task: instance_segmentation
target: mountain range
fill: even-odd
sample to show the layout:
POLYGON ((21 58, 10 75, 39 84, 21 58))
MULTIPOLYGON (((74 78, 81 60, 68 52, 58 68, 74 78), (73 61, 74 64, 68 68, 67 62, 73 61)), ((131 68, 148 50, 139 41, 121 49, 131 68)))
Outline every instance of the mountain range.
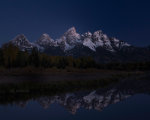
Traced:
POLYGON ((93 33, 89 32, 82 34, 77 33, 75 27, 72 27, 66 32, 58 39, 54 40, 47 34, 46 33, 42 35, 39 39, 34 42, 30 42, 25 35, 21 34, 16 37, 12 40, 8 42, 18 47, 23 51, 27 50, 29 51, 33 49, 33 48, 37 48, 40 52, 43 52, 49 55, 64 56, 70 56, 77 57, 90 56, 94 58, 97 62, 115 62, 138 61, 149 61, 150 59, 150 48, 148 47, 136 47, 118 39, 113 37, 109 37, 100 30, 93 33))

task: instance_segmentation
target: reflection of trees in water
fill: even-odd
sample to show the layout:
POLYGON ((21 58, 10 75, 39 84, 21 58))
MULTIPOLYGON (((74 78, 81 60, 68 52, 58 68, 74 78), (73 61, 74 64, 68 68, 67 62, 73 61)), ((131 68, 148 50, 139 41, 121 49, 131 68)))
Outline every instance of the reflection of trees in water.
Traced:
MULTIPOLYGON (((13 101, 14 104, 23 107, 25 107, 30 100, 32 99, 36 101, 45 109, 49 108, 51 104, 55 103, 59 104, 64 107, 72 113, 75 114, 78 109, 81 108, 90 109, 88 110, 93 109, 101 111, 102 110, 106 107, 111 104, 114 104, 123 100, 133 95, 140 93, 144 93, 149 94, 150 92, 150 81, 148 80, 143 79, 141 80, 128 80, 117 83, 108 87, 102 88, 95 90, 89 90, 80 92, 76 92, 58 95, 42 95, 36 96, 35 91, 32 91, 34 95, 25 100, 19 99, 15 101, 13 101)), ((7 96, 5 93, 5 95, 1 93, 0 100, 1 104, 3 104, 4 103, 3 96, 7 96)), ((20 95, 28 95, 28 91, 27 91, 23 93, 20 93, 20 95)), ((13 96, 16 97, 17 97, 17 95, 13 96)), ((12 98, 7 98, 10 99, 12 98)))

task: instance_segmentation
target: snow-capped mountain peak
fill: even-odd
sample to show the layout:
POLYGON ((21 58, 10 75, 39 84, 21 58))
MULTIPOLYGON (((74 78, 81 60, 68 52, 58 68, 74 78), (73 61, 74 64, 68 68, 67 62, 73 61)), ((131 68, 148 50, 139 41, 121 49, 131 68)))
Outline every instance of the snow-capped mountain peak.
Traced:
POLYGON ((17 35, 11 42, 15 44, 16 45, 26 44, 30 43, 24 34, 19 34, 21 35, 17 35))
POLYGON ((42 34, 41 38, 44 38, 42 40, 48 39, 46 40, 51 40, 50 36, 48 35, 50 34, 45 33, 43 34, 42 34))
POLYGON ((111 41, 113 46, 116 48, 122 49, 120 48, 124 47, 128 47, 131 46, 131 45, 123 41, 121 41, 116 38, 110 38, 111 41))
POLYGON ((36 47, 40 49, 40 48, 45 49, 49 47, 59 47, 65 52, 66 52, 74 48, 79 45, 80 46, 86 47, 95 52, 98 50, 96 49, 100 47, 108 51, 113 52, 114 52, 123 48, 123 47, 127 47, 131 46, 131 45, 125 42, 119 40, 115 38, 108 37, 107 35, 102 32, 102 30, 99 30, 93 33, 89 32, 87 32, 83 34, 80 35, 76 30, 75 27, 72 27, 66 31, 59 39, 55 40, 54 40, 46 33, 45 33, 34 43, 30 43, 28 40, 23 34, 19 35, 13 40, 11 42, 15 45, 22 49, 29 48, 31 48, 36 47))
POLYGON ((79 43, 81 42, 81 40, 80 42, 81 38, 80 34, 77 33, 75 27, 71 27, 73 28, 68 29, 68 31, 64 33, 64 34, 61 38, 57 40, 58 43, 64 50, 65 51, 72 49, 79 43))
POLYGON ((42 36, 40 37, 41 38, 37 40, 36 43, 41 46, 43 47, 46 46, 44 47, 49 46, 55 46, 56 44, 56 42, 46 33, 42 34, 42 36))
POLYGON ((32 48, 36 47, 33 43, 29 42, 29 41, 24 34, 19 34, 21 35, 17 35, 14 39, 9 42, 13 44, 14 44, 14 45, 19 47, 22 51, 29 49, 34 49, 32 48))
POLYGON ((77 39, 78 41, 80 38, 80 34, 77 33, 75 27, 73 27, 69 29, 68 30, 66 33, 64 33, 63 37, 65 37, 67 41, 67 42, 71 42, 75 43, 77 39))
POLYGON ((71 27, 70 30, 69 28, 65 34, 73 34, 71 35, 76 34, 76 30, 75 27, 71 27))

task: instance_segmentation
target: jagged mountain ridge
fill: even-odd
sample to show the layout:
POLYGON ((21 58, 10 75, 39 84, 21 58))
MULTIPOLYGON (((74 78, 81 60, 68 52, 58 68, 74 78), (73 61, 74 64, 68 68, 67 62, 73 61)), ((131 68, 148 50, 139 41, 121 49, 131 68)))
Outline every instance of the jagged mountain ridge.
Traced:
POLYGON ((10 43, 11 43, 16 46, 23 51, 28 50, 32 50, 34 48, 42 49, 43 48, 38 45, 39 44, 31 43, 24 34, 19 34, 21 35, 17 35, 14 39, 9 42, 10 43))
POLYGON ((100 30, 93 33, 89 32, 82 34, 77 33, 75 27, 72 27, 66 32, 58 39, 55 40, 51 38, 48 34, 44 33, 39 39, 32 43, 33 42, 28 41, 28 40, 25 35, 22 34, 17 36, 17 37, 10 41, 10 42, 16 46, 17 46, 22 50, 32 50, 33 48, 37 48, 42 52, 46 53, 50 55, 69 56, 77 57, 90 56, 94 58, 97 62, 116 62, 133 61, 146 61, 150 60, 150 50, 149 48, 145 48, 135 47, 125 42, 112 37, 109 37, 100 30))
POLYGON ((52 39, 48 34, 44 33, 40 38, 41 39, 38 39, 35 43, 39 45, 40 46, 45 48, 46 47, 53 46, 57 46, 57 42, 52 39))
POLYGON ((47 34, 45 33, 36 41, 33 43, 29 42, 27 38, 23 34, 19 35, 11 41, 12 43, 20 48, 24 48, 23 49, 27 48, 31 48, 39 46, 44 48, 47 47, 61 47, 61 48, 64 52, 72 49, 76 46, 78 45, 82 45, 89 48, 93 51, 96 51, 97 46, 98 47, 102 47, 109 51, 115 51, 115 48, 117 48, 119 49, 125 46, 131 46, 128 43, 121 41, 115 38, 110 38, 101 31, 97 31, 92 34, 93 33, 88 32, 81 35, 77 33, 75 28, 73 27, 66 32, 65 32, 63 36, 58 39, 54 40, 47 34))

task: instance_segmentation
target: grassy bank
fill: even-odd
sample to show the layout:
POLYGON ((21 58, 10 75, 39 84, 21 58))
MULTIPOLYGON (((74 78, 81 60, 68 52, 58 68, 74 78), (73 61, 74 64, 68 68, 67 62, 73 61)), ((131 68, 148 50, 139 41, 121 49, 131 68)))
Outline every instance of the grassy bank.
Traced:
POLYGON ((97 69, 95 68, 81 69, 68 67, 64 69, 59 69, 55 67, 53 68, 39 68, 33 67, 17 68, 11 68, 9 69, 1 67, 0 70, 0 76, 10 76, 8 75, 13 76, 13 75, 16 76, 31 75, 44 75, 59 74, 57 73, 62 74, 77 73, 102 73, 106 74, 106 73, 110 74, 108 73, 130 73, 128 74, 133 73, 138 73, 140 74, 144 72, 140 71, 127 71, 113 70, 97 69))

